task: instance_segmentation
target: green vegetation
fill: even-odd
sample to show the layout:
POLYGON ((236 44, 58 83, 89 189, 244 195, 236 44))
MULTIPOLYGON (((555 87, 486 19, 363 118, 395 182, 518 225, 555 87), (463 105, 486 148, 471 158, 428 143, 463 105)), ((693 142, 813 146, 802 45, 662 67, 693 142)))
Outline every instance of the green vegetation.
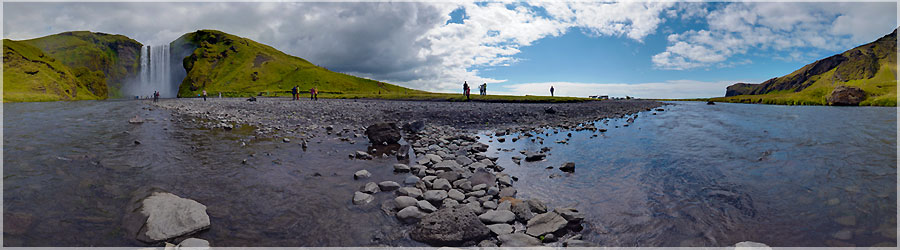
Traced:
POLYGON ((301 58, 289 55, 263 44, 244 38, 213 30, 201 30, 196 32, 186 34, 171 44, 176 50, 187 47, 194 49, 184 60, 184 65, 187 75, 179 87, 178 97, 187 97, 196 96, 204 90, 211 96, 221 91, 225 96, 245 96, 265 92, 273 93, 289 91, 293 87, 298 85, 301 93, 308 92, 309 88, 317 87, 321 95, 336 94, 348 94, 371 95, 405 93, 412 94, 427 93, 422 91, 406 88, 390 84, 330 71, 322 67, 317 66, 301 58))
POLYGON ((140 51, 142 44, 132 39, 122 35, 115 35, 85 31, 68 32, 22 41, 35 47, 39 48, 68 67, 84 85, 95 95, 103 99, 110 97, 121 97, 120 90, 127 79, 138 74, 140 69, 140 51))
POLYGON ((760 84, 749 84, 739 83, 728 87, 726 97, 710 98, 711 101, 722 102, 757 103, 787 105, 828 105, 827 99, 835 88, 839 86, 855 86, 866 92, 867 98, 858 105, 865 106, 897 106, 897 62, 896 29, 894 32, 875 41, 805 66, 800 69, 782 77, 774 78, 760 84))
POLYGON ((43 101, 74 100, 100 99, 81 83, 77 76, 58 60, 46 54, 41 50, 26 43, 3 39, 3 102, 20 102, 43 101))

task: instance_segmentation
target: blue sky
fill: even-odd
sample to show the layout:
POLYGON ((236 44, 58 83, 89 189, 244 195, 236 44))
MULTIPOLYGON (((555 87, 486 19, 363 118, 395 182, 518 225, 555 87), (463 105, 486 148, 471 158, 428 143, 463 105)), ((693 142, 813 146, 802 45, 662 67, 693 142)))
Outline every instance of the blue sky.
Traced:
POLYGON ((11 39, 26 39, 74 30, 85 30, 126 35, 148 45, 166 44, 186 33, 201 29, 216 29, 255 40, 333 70, 414 88, 439 92, 458 92, 463 82, 489 83, 490 94, 547 95, 549 86, 556 86, 557 94, 569 96, 605 95, 656 98, 684 98, 722 96, 726 86, 738 82, 756 83, 788 73, 814 61, 875 40, 897 28, 897 2, 830 2, 820 3, 738 2, 715 3, 695 2, 573 2, 557 1, 485 2, 454 1, 450 2, 350 2, 328 3, 303 2, 185 3, 128 2, 62 3, 3 3, 3 37, 11 39))

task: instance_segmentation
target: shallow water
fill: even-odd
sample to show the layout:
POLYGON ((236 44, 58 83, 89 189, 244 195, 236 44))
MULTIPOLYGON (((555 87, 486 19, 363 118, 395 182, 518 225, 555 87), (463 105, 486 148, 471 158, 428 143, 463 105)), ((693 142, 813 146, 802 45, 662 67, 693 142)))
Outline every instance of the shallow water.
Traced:
POLYGON ((851 246, 896 245, 897 181, 896 108, 870 107, 777 106, 720 103, 716 105, 694 102, 679 102, 664 107, 665 111, 641 112, 636 120, 627 127, 625 118, 596 123, 598 128, 608 128, 607 132, 547 130, 542 144, 526 138, 513 142, 508 136, 503 144, 483 136, 481 140, 491 145, 489 153, 498 155, 507 172, 519 178, 515 185, 519 191, 519 198, 537 198, 549 201, 552 206, 575 206, 587 214, 585 238, 605 246, 726 246, 742 241, 762 242, 771 246, 851 246), (537 151, 547 146, 552 147, 546 161, 514 164, 509 157, 520 155, 519 150, 537 151), (576 170, 571 175, 555 169, 568 160, 576 163, 576 170), (554 142, 566 139, 572 134, 565 145, 554 142))
POLYGON ((3 105, 4 126, 3 169, 4 246, 146 246, 128 235, 121 227, 125 207, 135 190, 147 186, 157 187, 206 205, 211 219, 211 228, 195 236, 208 240, 215 246, 332 246, 421 245, 392 230, 399 222, 381 210, 381 202, 394 198, 390 193, 376 193, 376 201, 364 206, 352 206, 351 195, 367 181, 353 181, 352 174, 365 168, 374 174, 369 181, 402 180, 403 176, 391 174, 392 157, 366 161, 350 160, 346 154, 359 150, 366 150, 365 139, 360 138, 356 144, 338 142, 332 135, 313 138, 305 152, 295 139, 292 143, 253 139, 252 128, 239 128, 231 131, 185 127, 174 122, 171 113, 153 108, 142 101, 77 101, 79 102, 9 103, 3 105), (128 119, 136 115, 150 119, 142 124, 128 124, 128 119))

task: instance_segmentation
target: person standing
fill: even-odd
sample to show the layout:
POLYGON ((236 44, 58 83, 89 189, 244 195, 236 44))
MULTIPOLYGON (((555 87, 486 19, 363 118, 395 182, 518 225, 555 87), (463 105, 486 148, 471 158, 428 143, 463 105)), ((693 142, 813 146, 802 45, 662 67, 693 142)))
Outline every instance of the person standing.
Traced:
POLYGON ((486 81, 484 84, 483 82, 482 92, 483 90, 483 95, 486 95, 486 90, 487 86, 486 81))
POLYGON ((469 86, 465 80, 464 83, 463 88, 464 94, 466 97, 468 101, 469 99, 469 86))
POLYGON ((314 88, 310 88, 309 90, 310 96, 310 100, 313 100, 315 92, 315 89, 314 88))
POLYGON ((318 95, 318 91, 317 87, 315 87, 313 88, 314 92, 314 100, 316 101, 318 100, 317 95, 318 95))
POLYGON ((554 88, 552 85, 550 89, 551 95, 552 98, 554 95, 554 88))
POLYGON ((204 101, 206 101, 207 95, 207 91, 204 89, 202 92, 202 96, 204 101))
POLYGON ((154 102, 158 102, 159 94, 158 90, 157 92, 156 90, 154 93, 154 102))
POLYGON ((299 86, 295 85, 296 86, 291 89, 292 96, 292 100, 297 100, 298 98, 298 87, 299 86))

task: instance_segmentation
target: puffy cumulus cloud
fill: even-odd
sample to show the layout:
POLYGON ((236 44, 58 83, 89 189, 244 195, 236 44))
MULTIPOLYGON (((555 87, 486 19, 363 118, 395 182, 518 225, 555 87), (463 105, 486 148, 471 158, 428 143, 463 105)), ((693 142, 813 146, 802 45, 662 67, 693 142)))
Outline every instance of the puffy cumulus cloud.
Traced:
POLYGON ((800 50, 817 49, 829 51, 838 51, 872 41, 888 33, 897 27, 896 3, 768 3, 732 3, 709 12, 706 20, 709 28, 705 30, 691 30, 669 36, 667 50, 653 56, 651 60, 656 68, 680 70, 716 66, 721 67, 735 64, 728 61, 753 49, 773 52, 772 58, 790 60, 809 60, 802 55, 810 55, 800 50))
MULTIPOLYGON (((4 38, 26 39, 73 30, 87 30, 125 35, 150 45, 167 43, 186 33, 201 29, 215 29, 252 39, 333 70, 432 91, 456 91, 461 81, 498 83, 505 80, 480 77, 478 68, 509 65, 516 62, 520 49, 546 37, 559 36, 574 27, 580 27, 584 33, 596 36, 619 36, 640 41, 655 30, 663 20, 661 16, 673 3, 647 2, 604 3, 600 2, 491 2, 483 3, 461 2, 393 3, 387 2, 365 3, 281 3, 277 2, 247 3, 4 3, 4 38), (456 10, 464 12, 465 19, 460 22, 450 22, 450 13, 456 10)), ((691 13, 701 11, 694 8, 691 13)))
POLYGON ((492 93, 519 95, 549 95, 549 90, 550 86, 554 87, 555 95, 562 96, 568 96, 585 97, 593 95, 608 95, 612 97, 622 97, 629 96, 641 98, 700 98, 720 96, 724 96, 724 89, 735 82, 747 82, 745 81, 726 81, 708 82, 688 80, 670 80, 672 81, 630 84, 622 83, 585 83, 563 82, 554 82, 511 84, 504 86, 508 91, 492 91, 492 93))

